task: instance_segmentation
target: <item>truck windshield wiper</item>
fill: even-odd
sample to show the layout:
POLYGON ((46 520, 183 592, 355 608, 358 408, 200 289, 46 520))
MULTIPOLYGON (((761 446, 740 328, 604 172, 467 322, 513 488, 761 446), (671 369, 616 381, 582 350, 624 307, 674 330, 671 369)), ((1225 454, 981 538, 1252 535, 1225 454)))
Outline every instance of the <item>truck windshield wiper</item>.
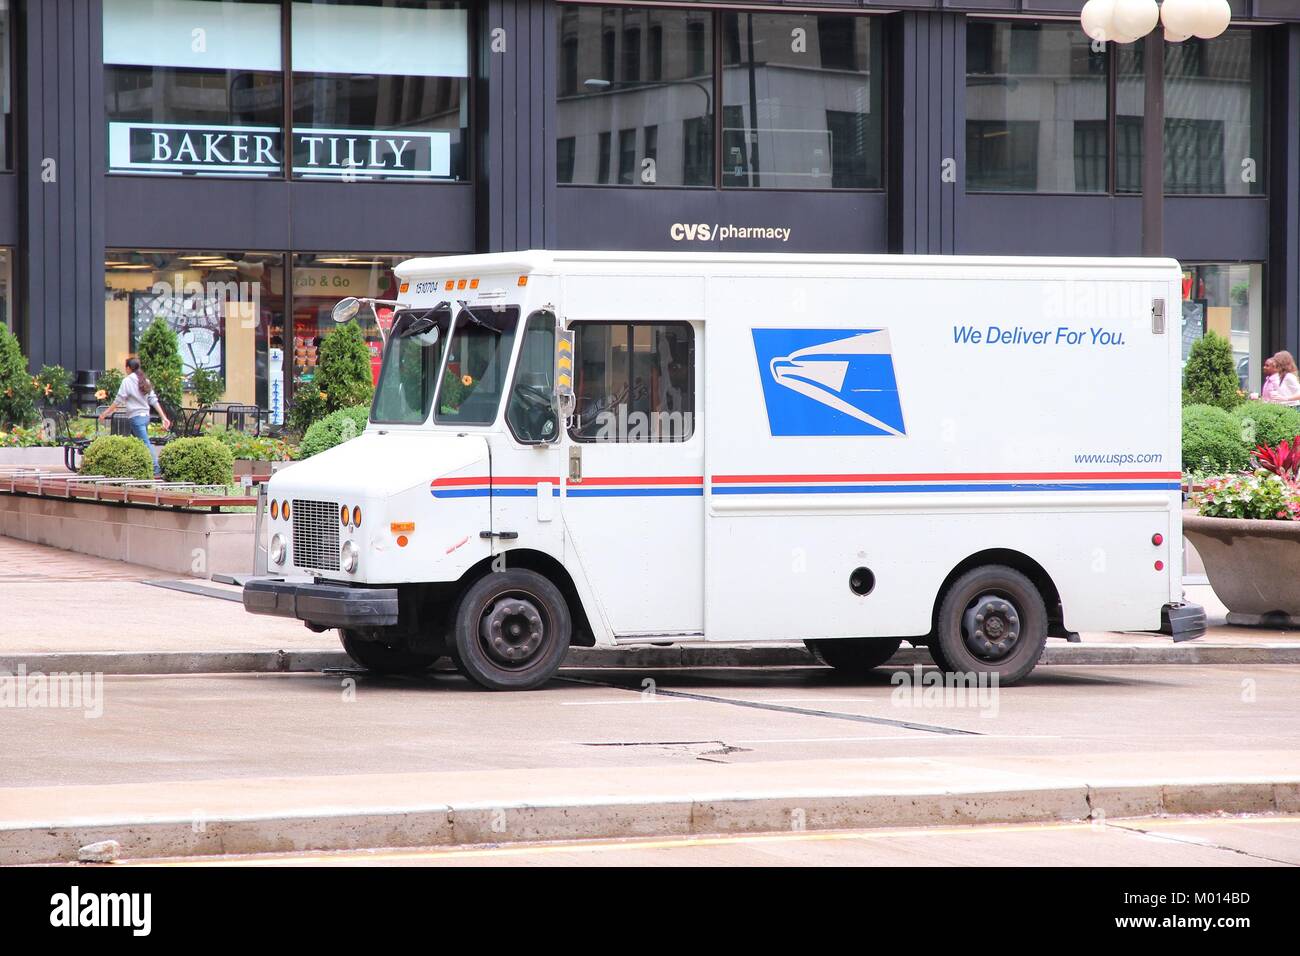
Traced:
POLYGON ((468 317, 474 323, 494 333, 499 335, 506 331, 507 324, 506 313, 502 312, 502 319, 499 323, 492 321, 490 317, 493 313, 488 313, 489 319, 478 314, 464 302, 458 300, 457 304, 460 308, 457 318, 463 315, 468 317))
POLYGON ((449 310, 449 303, 444 301, 419 314, 412 313, 402 317, 408 320, 395 333, 398 338, 405 338, 423 335, 437 327, 438 313, 445 310, 449 310))

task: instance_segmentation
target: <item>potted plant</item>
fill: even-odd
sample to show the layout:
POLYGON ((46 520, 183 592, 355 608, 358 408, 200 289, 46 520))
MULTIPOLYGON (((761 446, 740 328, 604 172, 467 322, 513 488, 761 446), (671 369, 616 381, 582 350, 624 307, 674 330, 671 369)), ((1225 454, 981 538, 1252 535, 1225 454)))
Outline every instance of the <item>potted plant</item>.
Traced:
POLYGON ((1197 513, 1184 515, 1183 532, 1203 559, 1211 587, 1228 609, 1227 623, 1247 626, 1300 627, 1300 590, 1295 583, 1300 577, 1300 445, 1300 436, 1275 446, 1259 445, 1251 458, 1251 471, 1207 478, 1191 499, 1197 513))

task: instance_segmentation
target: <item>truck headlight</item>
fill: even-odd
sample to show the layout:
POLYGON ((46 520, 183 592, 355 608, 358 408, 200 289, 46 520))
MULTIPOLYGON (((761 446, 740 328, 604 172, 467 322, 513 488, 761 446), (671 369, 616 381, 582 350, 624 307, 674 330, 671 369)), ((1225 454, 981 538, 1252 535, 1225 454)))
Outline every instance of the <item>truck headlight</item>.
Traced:
POLYGON ((281 534, 277 533, 272 536, 269 548, 269 557, 272 563, 278 566, 283 565, 286 558, 287 548, 285 539, 281 534))
POLYGON ((340 551, 341 563, 342 569, 348 573, 354 573, 358 567, 359 557, 359 550, 352 540, 348 540, 343 543, 340 551))

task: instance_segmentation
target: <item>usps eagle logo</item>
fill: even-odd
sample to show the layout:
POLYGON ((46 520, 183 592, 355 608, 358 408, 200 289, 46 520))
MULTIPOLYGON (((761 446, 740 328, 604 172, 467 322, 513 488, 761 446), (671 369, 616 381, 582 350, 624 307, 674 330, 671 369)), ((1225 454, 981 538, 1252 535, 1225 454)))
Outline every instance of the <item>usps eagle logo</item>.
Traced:
POLYGON ((895 375, 888 329, 752 329, 752 333, 770 429, 773 436, 906 435, 895 375))

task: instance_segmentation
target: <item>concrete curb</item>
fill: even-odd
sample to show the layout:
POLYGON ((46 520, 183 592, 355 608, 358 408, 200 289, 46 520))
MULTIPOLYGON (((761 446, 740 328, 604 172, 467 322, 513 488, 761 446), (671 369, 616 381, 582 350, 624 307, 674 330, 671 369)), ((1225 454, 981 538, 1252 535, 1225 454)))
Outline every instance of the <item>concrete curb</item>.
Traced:
POLYGON ((1177 814, 1300 812, 1300 780, 1215 780, 1174 784, 1086 785, 996 790, 790 794, 753 797, 703 794, 690 799, 599 799, 542 804, 488 805, 471 802, 221 818, 20 823, 0 828, 0 866, 74 861, 80 847, 108 838, 120 842, 124 859, 431 846, 453 846, 578 839, 605 839, 818 830, 1122 819, 1177 814))
MULTIPOLYGON (((0 654, 0 675, 20 673, 101 673, 107 675, 152 675, 317 672, 326 669, 358 669, 341 650, 266 651, 127 651, 0 654)), ((1244 645, 1188 643, 1163 645, 1114 644, 1079 644, 1049 645, 1041 661, 1042 665, 1131 665, 1202 664, 1235 665, 1300 664, 1300 643, 1244 645)), ((790 667, 821 666, 802 645, 763 646, 573 648, 564 665, 568 668, 610 668, 633 669, 688 667, 790 667)), ((902 648, 890 662, 891 666, 932 665, 929 652, 922 648, 902 648)))

